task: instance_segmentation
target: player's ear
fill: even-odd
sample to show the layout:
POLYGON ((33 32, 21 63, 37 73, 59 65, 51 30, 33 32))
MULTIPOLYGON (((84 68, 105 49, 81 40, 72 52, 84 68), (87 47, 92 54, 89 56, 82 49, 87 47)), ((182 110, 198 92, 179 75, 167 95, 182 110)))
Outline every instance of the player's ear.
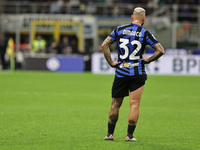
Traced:
POLYGON ((145 20, 145 15, 142 19, 143 23, 145 20))
POLYGON ((133 15, 131 15, 131 19, 133 20, 133 15))

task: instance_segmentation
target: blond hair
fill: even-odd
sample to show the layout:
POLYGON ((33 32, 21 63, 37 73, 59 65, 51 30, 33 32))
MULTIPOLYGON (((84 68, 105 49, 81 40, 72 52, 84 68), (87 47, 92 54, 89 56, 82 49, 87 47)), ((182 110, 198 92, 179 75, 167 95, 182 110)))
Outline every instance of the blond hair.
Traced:
POLYGON ((141 18, 145 16, 145 9, 144 9, 141 7, 136 7, 133 11, 133 16, 138 17, 136 18, 141 18))

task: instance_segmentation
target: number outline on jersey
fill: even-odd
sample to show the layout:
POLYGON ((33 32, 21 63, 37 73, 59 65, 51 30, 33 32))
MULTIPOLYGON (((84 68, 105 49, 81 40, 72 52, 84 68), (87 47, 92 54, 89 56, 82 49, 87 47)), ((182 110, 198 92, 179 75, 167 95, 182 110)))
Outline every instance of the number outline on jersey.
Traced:
POLYGON ((129 59, 132 60, 136 60, 140 59, 140 56, 136 56, 140 49, 141 49, 142 45, 138 40, 134 40, 130 42, 129 39, 120 38, 120 40, 118 41, 123 42, 119 44, 119 47, 124 49, 124 55, 120 55, 121 60, 122 59, 126 59, 129 55, 129 59), (131 43, 132 46, 136 45, 136 47, 130 55, 129 54, 129 49, 126 45, 129 43, 131 43))

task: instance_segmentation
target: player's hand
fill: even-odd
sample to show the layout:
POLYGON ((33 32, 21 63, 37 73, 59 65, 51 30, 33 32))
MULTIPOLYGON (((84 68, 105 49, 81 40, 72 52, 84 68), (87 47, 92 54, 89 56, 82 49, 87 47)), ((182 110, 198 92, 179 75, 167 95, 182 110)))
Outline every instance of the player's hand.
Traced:
POLYGON ((119 64, 122 62, 112 62, 110 65, 111 67, 116 68, 118 65, 119 64))
POLYGON ((145 64, 149 64, 150 63, 149 58, 141 58, 141 59, 144 63, 145 64))

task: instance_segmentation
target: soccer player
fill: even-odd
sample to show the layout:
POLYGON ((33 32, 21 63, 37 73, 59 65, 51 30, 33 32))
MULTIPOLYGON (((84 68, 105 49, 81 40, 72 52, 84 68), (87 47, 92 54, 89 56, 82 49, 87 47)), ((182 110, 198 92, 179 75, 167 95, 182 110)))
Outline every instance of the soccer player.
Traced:
POLYGON ((118 119, 120 106, 121 106, 123 101, 124 97, 129 96, 130 92, 130 112, 128 118, 128 127, 126 141, 137 141, 137 139, 133 137, 133 133, 136 127, 139 115, 139 110, 140 102, 144 87, 145 82, 147 77, 144 64, 148 64, 153 61, 157 60, 158 58, 164 54, 164 49, 158 41, 153 35, 150 31, 146 31, 142 26, 145 20, 145 11, 142 7, 138 7, 134 9, 132 16, 131 14, 132 23, 125 25, 121 25, 114 29, 110 35, 106 38, 102 44, 102 50, 104 54, 105 58, 110 66, 116 68, 115 78, 113 83, 112 90, 112 102, 111 107, 109 112, 108 123, 108 131, 107 135, 103 140, 113 140, 114 129, 118 119), (118 52, 118 62, 113 61, 110 54, 110 50, 109 46, 115 41, 117 42, 118 52), (155 49, 155 53, 151 57, 147 58, 143 58, 142 55, 144 51, 146 45, 150 45, 151 47, 155 49))

